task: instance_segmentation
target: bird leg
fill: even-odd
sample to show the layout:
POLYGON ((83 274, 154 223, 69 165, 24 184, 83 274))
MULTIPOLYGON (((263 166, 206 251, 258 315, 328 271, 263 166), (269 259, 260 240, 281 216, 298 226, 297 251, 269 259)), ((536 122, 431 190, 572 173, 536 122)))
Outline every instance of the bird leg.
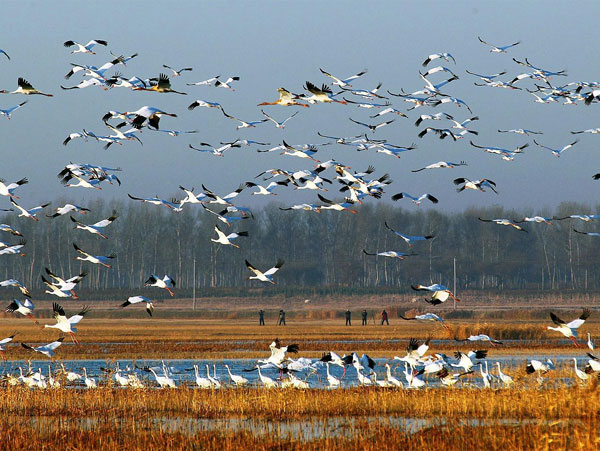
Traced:
POLYGON ((33 320, 36 325, 39 325, 39 323, 35 317, 30 313, 29 313, 25 316, 33 320))
POLYGON ((577 340, 574 336, 570 336, 572 337, 569 337, 573 343, 576 347, 581 348, 582 346, 577 340))
POLYGON ((78 340, 75 337, 74 333, 70 332, 69 333, 70 335, 73 342, 73 343, 78 344, 79 344, 78 340))
POLYGON ((171 296, 174 296, 174 292, 168 287, 166 287, 167 290, 171 296))

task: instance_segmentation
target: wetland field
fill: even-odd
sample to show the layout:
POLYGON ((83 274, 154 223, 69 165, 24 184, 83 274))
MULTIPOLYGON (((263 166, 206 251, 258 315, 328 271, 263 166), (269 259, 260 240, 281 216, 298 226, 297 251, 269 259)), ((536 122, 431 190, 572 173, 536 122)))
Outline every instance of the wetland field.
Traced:
MULTIPOLYGON (((56 331, 39 327, 52 322, 41 303, 37 326, 29 319, 0 318, 0 336, 16 335, 3 354, 0 405, 0 427, 3 432, 2 449, 123 449, 374 449, 597 449, 600 445, 600 395, 596 373, 583 383, 573 375, 573 356, 583 369, 589 349, 578 348, 548 329, 548 309, 501 309, 461 315, 446 309, 448 329, 436 324, 400 320, 391 308, 390 326, 381 326, 377 315, 362 327, 358 308, 353 315, 353 326, 346 326, 338 311, 290 311, 287 326, 276 326, 275 311, 268 313, 266 326, 258 326, 258 317, 252 312, 229 318, 210 318, 208 313, 183 314, 163 308, 150 318, 140 309, 137 316, 117 317, 97 307, 79 325, 76 345, 67 335, 52 360, 22 348, 18 343, 41 344, 57 339, 56 331), (429 354, 486 349, 493 385, 484 389, 478 367, 452 387, 442 387, 434 376, 425 376, 426 387, 415 389, 359 386, 353 367, 343 378, 342 368, 331 366, 331 373, 343 381, 340 389, 328 389, 324 366, 297 373, 311 388, 262 388, 255 372, 245 374, 242 370, 269 356, 269 345, 276 336, 283 344, 298 343, 300 351, 290 357, 317 360, 326 352, 367 354, 376 361, 377 379, 385 378, 385 363, 391 363, 393 375, 402 380, 402 366, 392 357, 404 355, 410 338, 429 339, 429 354), (43 389, 10 382, 8 376, 18 376, 20 371, 53 374, 61 387, 43 389), (204 366, 214 367, 222 384, 221 389, 199 389, 194 382, 193 364, 205 375, 204 366), (147 368, 167 366, 178 387, 160 389, 147 368), (526 374, 525 365, 531 359, 553 359, 557 367, 546 375, 526 374), (60 367, 80 374, 84 366, 99 388, 89 389, 81 382, 68 383, 60 367), (114 380, 115 371, 138 373, 144 388, 122 388, 114 380), (454 339, 482 333, 504 342, 501 346, 482 342, 464 344, 454 339), (231 385, 224 364, 251 381, 244 388, 231 385), (507 388, 496 378, 495 361, 515 382, 507 388)), ((580 338, 598 335, 600 320, 594 312, 580 331, 580 338)), ((577 316, 579 307, 557 306, 553 310, 568 318, 577 316)), ((71 301, 64 308, 74 312, 81 305, 71 301)), ((274 379, 280 377, 275 369, 262 371, 274 379)))

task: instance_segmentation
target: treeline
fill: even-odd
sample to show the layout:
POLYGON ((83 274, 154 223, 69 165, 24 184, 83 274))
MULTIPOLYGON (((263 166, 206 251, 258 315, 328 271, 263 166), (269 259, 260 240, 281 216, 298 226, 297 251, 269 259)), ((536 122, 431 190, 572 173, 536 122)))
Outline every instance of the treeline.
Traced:
MULTIPOLYGON (((186 205, 182 212, 175 213, 165 208, 131 202, 114 201, 109 204, 99 200, 88 206, 93 211, 85 216, 73 214, 79 221, 90 224, 109 216, 114 208, 120 217, 105 229, 106 240, 82 230, 75 230, 67 215, 51 219, 42 214, 39 223, 9 212, 0 217, 0 222, 10 224, 24 234, 26 256, 0 255, 0 280, 16 278, 38 293, 44 288, 40 277, 45 266, 58 274, 69 277, 85 270, 90 272, 79 290, 127 290, 140 288, 151 272, 161 276, 166 273, 175 278, 178 288, 190 291, 195 284, 199 297, 203 289, 262 288, 263 283, 246 280, 250 274, 244 263, 245 258, 262 270, 270 269, 280 257, 286 263, 275 276, 280 288, 376 289, 380 286, 401 291, 410 290, 410 283, 442 283, 453 287, 453 263, 456 258, 457 289, 558 289, 595 290, 600 288, 600 238, 577 234, 572 230, 599 230, 594 222, 588 223, 573 219, 554 221, 553 225, 525 223, 526 233, 507 227, 478 221, 477 217, 521 219, 526 213, 496 207, 453 213, 399 207, 381 202, 357 207, 359 213, 335 212, 281 211, 274 203, 254 213, 254 218, 236 222, 232 227, 225 226, 198 206, 186 205), (73 242, 93 255, 117 254, 111 269, 76 260, 73 242), (249 231, 249 237, 237 239, 240 249, 212 243, 216 222, 223 231, 249 231), (383 225, 386 221, 394 230, 413 235, 435 235, 434 239, 417 243, 412 249, 383 225), (402 260, 364 255, 363 249, 372 252, 392 250, 418 254, 402 260)), ((592 212, 589 207, 570 203, 561 205, 553 212, 545 212, 549 217, 592 212)), ((15 244, 19 238, 0 231, 0 241, 15 244)))

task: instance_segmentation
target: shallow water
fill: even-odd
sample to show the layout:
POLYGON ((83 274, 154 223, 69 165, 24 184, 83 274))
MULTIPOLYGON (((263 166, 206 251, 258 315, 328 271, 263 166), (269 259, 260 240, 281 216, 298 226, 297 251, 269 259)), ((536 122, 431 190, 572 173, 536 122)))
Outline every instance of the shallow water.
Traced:
MULTIPOLYGON (((226 431, 230 433, 248 432, 260 436, 276 436, 283 439, 290 438, 301 441, 311 441, 319 439, 354 436, 363 432, 367 429, 381 427, 397 429, 407 434, 413 434, 427 428, 446 427, 460 427, 464 426, 475 427, 503 425, 520 426, 533 424, 540 425, 556 424, 556 421, 537 419, 480 419, 474 418, 448 421, 444 418, 420 418, 385 416, 339 417, 314 418, 299 420, 277 420, 242 418, 217 419, 182 417, 173 418, 165 417, 154 417, 138 419, 129 419, 94 416, 80 418, 36 417, 9 416, 4 419, 10 424, 21 427, 29 426, 39 433, 45 433, 73 429, 92 431, 105 424, 117 425, 117 429, 129 430, 133 421, 137 426, 152 430, 159 430, 166 433, 181 433, 188 436, 193 436, 199 433, 215 431, 226 431)), ((571 425, 576 421, 570 420, 571 425)))
MULTIPOLYGON (((256 364, 256 359, 184 360, 163 360, 177 386, 186 385, 195 388, 194 364, 198 365, 201 378, 206 376, 206 364, 213 376, 213 365, 216 365, 217 377, 225 386, 229 385, 229 378, 225 365, 229 366, 232 374, 244 376, 252 385, 261 386, 257 371, 247 372, 243 370, 253 368, 256 364)), ((67 370, 82 374, 85 367, 89 376, 95 378, 100 385, 106 384, 110 371, 118 364, 123 375, 134 373, 149 387, 157 385, 148 368, 153 367, 157 373, 162 374, 162 360, 64 360, 62 362, 67 370)), ((500 362, 502 369, 511 374, 524 374, 526 362, 532 359, 545 361, 549 356, 532 354, 525 358, 505 355, 487 359, 489 371, 492 375, 497 375, 496 362, 500 362)), ((327 388, 326 365, 319 363, 313 363, 313 367, 294 373, 297 377, 307 381, 311 388, 327 388)), ((386 375, 385 362, 392 366, 392 375, 405 384, 404 364, 398 361, 377 358, 375 370, 378 380, 384 380, 386 375)), ((330 365, 330 374, 341 380, 342 388, 358 387, 356 370, 349 366, 344 377, 342 367, 330 365)), ((26 372, 29 364, 25 361, 10 361, 1 363, 0 370, 2 374, 10 373, 14 375, 19 375, 19 365, 26 372)), ((456 386, 478 387, 483 385, 478 365, 475 372, 457 383, 456 386)), ((33 371, 40 369, 47 377, 49 364, 54 372, 61 368, 59 362, 35 360, 30 363, 33 371)), ((573 364, 571 355, 560 355, 552 358, 558 368, 566 366, 572 369, 573 364)), ((574 384, 574 379, 553 377, 551 372, 545 380, 552 384, 574 384)), ((260 371, 274 380, 281 376, 276 368, 267 368, 260 371)), ((439 387, 440 383, 435 375, 431 374, 424 377, 429 387, 439 387)), ((577 355, 579 368, 583 369, 587 361, 583 354, 577 355)), ((83 387, 83 380, 68 385, 72 387, 83 387)), ((496 386, 501 384, 496 380, 496 386)))

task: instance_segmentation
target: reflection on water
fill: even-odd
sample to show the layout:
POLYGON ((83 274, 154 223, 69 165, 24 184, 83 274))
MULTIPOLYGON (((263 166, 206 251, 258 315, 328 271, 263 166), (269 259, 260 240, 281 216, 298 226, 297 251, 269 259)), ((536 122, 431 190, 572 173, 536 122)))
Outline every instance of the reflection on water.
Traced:
MULTIPOLYGON (((180 433, 191 437, 201 432, 222 431, 229 433, 249 432, 255 435, 276 436, 283 439, 288 438, 303 441, 311 441, 319 439, 356 436, 367 429, 393 428, 411 435, 427 428, 446 427, 460 427, 464 426, 475 427, 506 425, 513 426, 558 424, 556 420, 531 419, 475 419, 447 420, 443 418, 419 418, 384 416, 311 418, 303 420, 276 420, 241 418, 215 419, 180 417, 176 418, 158 417, 128 419, 113 417, 86 417, 82 418, 40 417, 25 418, 21 416, 9 416, 5 418, 7 426, 30 427, 36 432, 41 434, 72 429, 88 431, 96 430, 103 425, 109 425, 126 431, 134 421, 137 427, 152 430, 159 430, 165 433, 180 433)), ((569 420, 568 424, 583 423, 577 420, 569 420)))

